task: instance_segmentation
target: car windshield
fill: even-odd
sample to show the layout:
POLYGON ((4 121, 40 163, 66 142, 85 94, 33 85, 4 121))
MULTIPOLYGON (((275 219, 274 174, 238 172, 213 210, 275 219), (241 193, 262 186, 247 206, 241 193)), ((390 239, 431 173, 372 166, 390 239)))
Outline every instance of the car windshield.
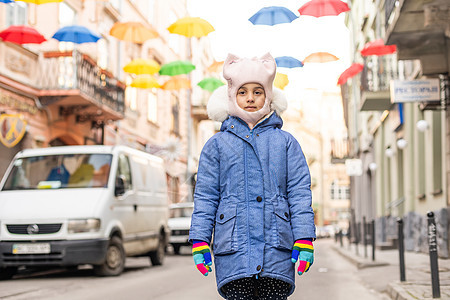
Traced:
POLYGON ((109 154, 66 154, 64 155, 55 155, 37 156, 21 158, 16 159, 5 183, 3 190, 18 190, 43 189, 78 188, 107 187, 112 156, 109 154))
POLYGON ((194 207, 175 207, 170 209, 170 218, 191 217, 193 212, 194 207))

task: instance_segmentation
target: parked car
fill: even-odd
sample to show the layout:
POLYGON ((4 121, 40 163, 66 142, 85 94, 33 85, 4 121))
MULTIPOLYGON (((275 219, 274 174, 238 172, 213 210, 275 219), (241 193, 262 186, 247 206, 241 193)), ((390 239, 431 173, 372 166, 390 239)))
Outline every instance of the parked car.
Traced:
POLYGON ((179 254, 181 246, 188 246, 191 244, 188 242, 189 236, 189 231, 191 223, 191 217, 193 212, 194 206, 194 202, 184 202, 180 203, 171 204, 169 208, 170 216, 168 224, 171 231, 171 234, 169 242, 172 246, 175 254, 179 254))
POLYGON ((29 149, 19 152, 14 158, 0 183, 0 279, 6 279, 13 276, 18 267, 53 266, 75 266, 85 264, 92 264, 97 275, 104 276, 112 276, 121 274, 124 268, 126 256, 148 256, 154 266, 163 264, 165 250, 170 234, 168 227, 168 199, 166 178, 163 160, 147 153, 123 146, 67 146, 36 149, 29 149))

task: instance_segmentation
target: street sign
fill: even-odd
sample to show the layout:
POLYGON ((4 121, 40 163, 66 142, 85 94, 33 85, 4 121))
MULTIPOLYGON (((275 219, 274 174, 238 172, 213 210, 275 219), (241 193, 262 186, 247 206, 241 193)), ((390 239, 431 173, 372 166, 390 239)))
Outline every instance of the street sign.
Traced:
POLYGON ((390 85, 391 101, 392 103, 415 102, 440 101, 440 84, 439 79, 424 79, 422 80, 391 80, 390 85))
POLYGON ((347 159, 345 162, 346 172, 348 176, 361 176, 363 172, 362 162, 361 159, 347 159))

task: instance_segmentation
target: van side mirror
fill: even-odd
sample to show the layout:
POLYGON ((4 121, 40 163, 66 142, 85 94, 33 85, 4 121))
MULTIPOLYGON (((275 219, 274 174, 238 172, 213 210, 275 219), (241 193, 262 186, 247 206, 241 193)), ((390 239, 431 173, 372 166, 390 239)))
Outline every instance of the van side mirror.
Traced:
POLYGON ((115 189, 115 196, 120 196, 124 194, 125 192, 125 184, 126 180, 125 176, 121 175, 120 174, 117 178, 116 176, 115 189))

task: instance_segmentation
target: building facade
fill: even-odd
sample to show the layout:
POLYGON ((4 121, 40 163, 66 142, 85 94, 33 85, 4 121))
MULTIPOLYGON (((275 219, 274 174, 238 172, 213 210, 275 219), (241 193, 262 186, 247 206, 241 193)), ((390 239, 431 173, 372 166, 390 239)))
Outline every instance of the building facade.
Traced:
MULTIPOLYGON (((0 126, 1 130, 0 157, 0 171, 2 175, 15 153, 25 148, 70 145, 104 144, 108 145, 123 144, 155 154, 165 158, 169 188, 172 202, 186 201, 191 190, 190 178, 193 172, 188 170, 188 161, 192 154, 189 130, 191 90, 138 89, 129 86, 134 76, 123 71, 123 67, 135 58, 153 59, 161 65, 172 61, 193 59, 195 52, 198 57, 211 57, 208 41, 201 41, 192 45, 190 39, 167 32, 167 27, 178 19, 187 16, 186 0, 166 1, 155 0, 149 1, 94 1, 68 0, 63 2, 38 5, 18 2, 0 6, 0 27, 4 29, 11 25, 24 25, 33 27, 46 37, 47 41, 41 44, 31 44, 21 45, 0 41, 0 126), (122 41, 110 35, 109 30, 115 22, 138 22, 156 31, 158 36, 141 44, 122 41), (51 37, 58 29, 68 25, 83 25, 102 37, 97 43, 76 44, 65 42, 59 42, 51 37)), ((197 60, 197 72, 202 72, 205 61, 197 60)), ((162 83, 170 77, 159 76, 158 81, 162 83)))
POLYGON ((432 211, 436 217, 440 257, 448 257, 448 214, 449 200, 448 190, 449 160, 448 117, 450 54, 449 16, 450 4, 446 1, 423 1, 419 0, 379 1, 349 1, 351 8, 347 20, 352 37, 353 61, 365 64, 363 71, 342 86, 343 101, 346 108, 346 120, 349 130, 351 156, 362 161, 362 176, 351 176, 351 198, 353 226, 356 234, 361 231, 362 219, 375 220, 378 244, 394 244, 397 237, 397 217, 403 218, 406 250, 427 251, 427 212, 432 211), (419 80, 429 82, 430 78, 438 81, 439 97, 431 100, 422 101, 417 90, 410 101, 399 100, 393 92, 397 83, 417 84, 419 80), (363 56, 361 51, 367 43, 381 38, 386 45, 397 45, 397 50, 395 54, 363 56))

